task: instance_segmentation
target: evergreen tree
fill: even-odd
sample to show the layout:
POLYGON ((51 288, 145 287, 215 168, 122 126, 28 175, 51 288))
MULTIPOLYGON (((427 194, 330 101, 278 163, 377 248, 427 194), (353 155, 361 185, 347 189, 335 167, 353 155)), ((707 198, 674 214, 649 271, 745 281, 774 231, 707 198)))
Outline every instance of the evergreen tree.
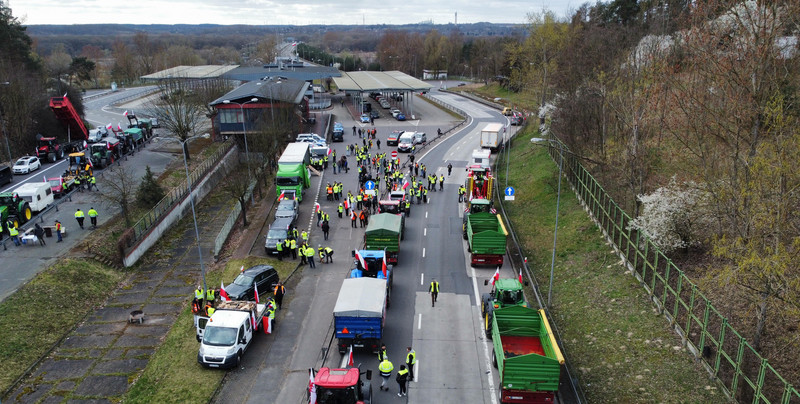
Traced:
POLYGON ((136 197, 136 201, 139 206, 145 208, 151 208, 165 196, 165 191, 161 185, 156 180, 151 170, 150 166, 146 166, 146 171, 137 190, 136 197))

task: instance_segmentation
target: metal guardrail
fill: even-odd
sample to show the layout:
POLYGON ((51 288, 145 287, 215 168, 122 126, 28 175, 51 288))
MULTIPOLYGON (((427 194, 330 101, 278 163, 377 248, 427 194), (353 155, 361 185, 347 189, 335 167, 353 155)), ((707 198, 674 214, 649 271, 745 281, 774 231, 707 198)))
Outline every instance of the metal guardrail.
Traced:
MULTIPOLYGON (((136 223, 132 226, 133 236, 127 240, 126 247, 126 254, 134 246, 154 227, 160 223, 163 218, 167 214, 180 202, 185 199, 189 190, 188 183, 185 179, 181 184, 169 191, 165 197, 160 201, 136 223)), ((234 147, 234 143, 230 142, 227 146, 219 149, 211 156, 200 164, 188 177, 193 189, 219 161, 234 147)))
MULTIPOLYGON (((778 373, 763 356, 758 353, 699 290, 698 286, 663 253, 653 243, 644 233, 630 227, 632 219, 606 192, 596 179, 582 165, 577 156, 566 152, 566 145, 560 143, 564 150, 563 161, 563 172, 584 207, 631 272, 635 275, 661 313, 680 336, 684 345, 704 366, 714 379, 718 380, 725 393, 736 401, 758 403, 800 403, 800 392, 778 373)), ((549 153, 555 162, 561 157, 559 147, 549 147, 549 153)), ((561 143, 557 138, 550 136, 550 140, 561 143)))

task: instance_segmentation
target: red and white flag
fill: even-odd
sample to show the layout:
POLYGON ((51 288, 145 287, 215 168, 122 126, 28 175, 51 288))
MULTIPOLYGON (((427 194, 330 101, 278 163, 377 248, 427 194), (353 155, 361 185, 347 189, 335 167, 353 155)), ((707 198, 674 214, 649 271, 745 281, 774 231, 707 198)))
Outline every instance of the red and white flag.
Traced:
POLYGON ((296 47, 297 46, 297 42, 293 42, 292 45, 292 47, 296 47))
POLYGON ((309 403, 312 404, 316 404, 317 395, 316 394, 316 387, 314 383, 314 373, 313 369, 309 369, 309 387, 308 385, 309 393, 309 403))
POLYGON ((402 189, 405 190, 409 187, 409 183, 407 179, 405 179, 403 180, 402 189))
POLYGON ((385 252, 382 261, 382 271, 384 279, 388 279, 387 272, 387 266, 386 255, 385 252))
POLYGON ((518 279, 520 283, 523 283, 523 280, 521 268, 520 268, 519 272, 518 279))
POLYGON ((347 366, 350 367, 354 366, 354 362, 353 347, 354 346, 350 345, 350 349, 348 357, 348 361, 347 366))
POLYGON ((251 310, 250 314, 251 324, 254 330, 257 330, 257 325, 255 316, 251 310))
POLYGON ((121 125, 119 122, 117 126, 118 131, 122 132, 120 131, 122 131, 121 125))
POLYGON ((356 250, 355 255, 356 259, 357 259, 359 264, 363 270, 366 270, 367 269, 365 261, 363 257, 361 256, 360 251, 356 250))
POLYGON ((328 149, 327 155, 331 155, 332 154, 332 150, 333 149, 329 148, 328 149))
POLYGON ((243 272, 244 270, 244 266, 242 265, 240 269, 240 272, 243 272))
POLYGON ((316 203, 315 206, 315 213, 319 212, 321 207, 319 203, 316 203))
POLYGON ((492 277, 492 282, 491 282, 494 287, 495 282, 499 279, 500 275, 499 270, 500 269, 499 266, 496 270, 495 274, 492 277))
POLYGON ((257 284, 254 284, 254 290, 255 300, 257 304, 260 303, 259 294, 259 292, 257 288, 257 284))
POLYGON ((285 192, 283 191, 282 191, 278 198, 278 201, 281 201, 285 196, 285 192))
POLYGON ((265 329, 264 327, 265 334, 270 334, 273 332, 272 327, 272 319, 265 315, 263 318, 263 321, 266 325, 265 329))
POLYGON ((48 181, 47 177, 43 175, 43 180, 44 182, 48 182, 48 181))
POLYGON ((222 301, 230 301, 229 295, 227 293, 224 287, 224 284, 221 280, 220 295, 222 301))
POLYGON ((124 110, 123 116, 126 116, 127 118, 128 113, 127 109, 125 112, 124 110))
POLYGON ((107 123, 106 129, 108 130, 112 130, 113 132, 113 126, 110 122, 108 125, 107 123))

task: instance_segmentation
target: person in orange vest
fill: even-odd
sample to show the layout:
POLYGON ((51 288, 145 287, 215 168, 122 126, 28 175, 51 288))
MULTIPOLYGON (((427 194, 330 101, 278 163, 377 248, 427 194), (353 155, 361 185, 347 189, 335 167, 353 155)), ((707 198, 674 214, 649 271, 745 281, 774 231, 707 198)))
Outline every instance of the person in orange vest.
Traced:
POLYGON ((57 220, 55 220, 55 228, 57 235, 57 242, 62 242, 62 235, 61 228, 62 230, 61 222, 57 220))
POLYGON ((355 210, 351 210, 350 213, 351 223, 351 227, 356 228, 356 215, 355 210))

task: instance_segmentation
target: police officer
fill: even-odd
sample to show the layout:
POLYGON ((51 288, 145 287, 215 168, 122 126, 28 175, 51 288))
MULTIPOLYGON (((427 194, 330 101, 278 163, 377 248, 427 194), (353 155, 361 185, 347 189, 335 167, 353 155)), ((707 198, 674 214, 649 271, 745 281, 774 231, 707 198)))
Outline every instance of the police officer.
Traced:
POLYGON ((379 365, 379 372, 382 378, 380 389, 383 391, 389 391, 389 386, 388 388, 387 384, 393 370, 393 364, 386 357, 379 365))
POLYGON ((88 181, 89 185, 89 188, 90 192, 93 186, 95 188, 98 192, 99 190, 96 185, 96 179, 93 175, 91 176, 90 176, 88 181))
POLYGON ((443 187, 445 178, 443 174, 441 174, 439 180, 439 181, 440 190, 443 190, 443 187))
POLYGON ((283 252, 284 256, 288 256, 289 255, 290 243, 291 242, 289 238, 288 238, 283 241, 283 252))
POLYGON ((91 223, 93 228, 97 228, 97 219, 98 213, 92 206, 88 212, 88 215, 90 218, 91 223))
POLYGON ((76 213, 74 215, 81 229, 84 229, 84 224, 83 226, 85 216, 83 212, 79 207, 76 211, 76 213))

